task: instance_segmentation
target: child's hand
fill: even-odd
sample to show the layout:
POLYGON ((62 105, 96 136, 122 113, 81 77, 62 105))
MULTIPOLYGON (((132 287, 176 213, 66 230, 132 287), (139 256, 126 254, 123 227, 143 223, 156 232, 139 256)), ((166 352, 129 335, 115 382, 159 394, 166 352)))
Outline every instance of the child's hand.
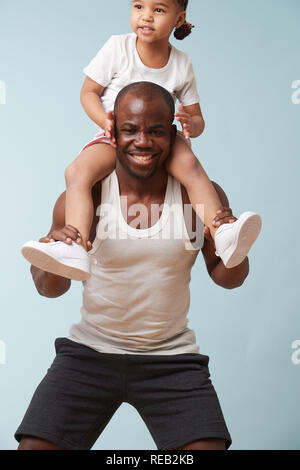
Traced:
POLYGON ((193 129, 193 122, 192 118, 188 113, 184 111, 183 105, 180 102, 179 106, 178 111, 175 115, 176 119, 181 123, 182 127, 182 131, 186 139, 190 139, 193 129))
MULTIPOLYGON (((74 241, 78 244, 82 244, 82 241, 80 233, 73 226, 69 225, 68 225, 63 228, 64 229, 56 230, 55 230, 47 235, 47 236, 40 239, 39 242, 44 243, 54 242, 57 241, 61 241, 69 245, 74 241)), ((92 247, 92 245, 90 241, 87 242, 87 246, 88 252, 92 247)))
POLYGON ((116 148, 116 140, 114 134, 114 117, 112 111, 108 111, 107 113, 106 124, 105 133, 107 138, 110 139, 110 143, 112 147, 116 148))

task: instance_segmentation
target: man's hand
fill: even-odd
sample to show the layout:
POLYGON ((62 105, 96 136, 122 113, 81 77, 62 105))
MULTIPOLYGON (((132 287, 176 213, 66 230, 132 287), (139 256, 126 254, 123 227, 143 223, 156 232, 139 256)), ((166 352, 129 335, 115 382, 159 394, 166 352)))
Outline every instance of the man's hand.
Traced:
POLYGON ((182 127, 182 131, 186 139, 190 139, 191 135, 193 135, 193 122, 192 117, 188 113, 184 111, 184 106, 180 103, 178 108, 178 112, 174 114, 178 122, 180 122, 182 127))
MULTIPOLYGON (((74 241, 78 244, 82 244, 81 234, 79 233, 77 229, 70 225, 66 225, 63 229, 57 230, 55 230, 49 233, 46 237, 42 237, 39 241, 39 242, 46 243, 58 241, 61 241, 69 245, 74 241)), ((92 248, 92 244, 89 240, 87 243, 87 249, 88 251, 92 248)))
MULTIPOLYGON (((225 207, 221 208, 223 209, 217 211, 217 215, 213 220, 213 225, 217 228, 223 224, 226 223, 232 223, 234 222, 238 219, 232 215, 232 211, 231 208, 225 207)), ((209 242, 214 243, 213 237, 212 237, 209 229, 206 225, 204 228, 204 233, 205 237, 209 242)))
POLYGON ((110 139, 110 145, 114 148, 116 148, 116 140, 114 134, 114 116, 112 112, 113 111, 108 111, 107 114, 105 130, 106 137, 109 139, 110 139))

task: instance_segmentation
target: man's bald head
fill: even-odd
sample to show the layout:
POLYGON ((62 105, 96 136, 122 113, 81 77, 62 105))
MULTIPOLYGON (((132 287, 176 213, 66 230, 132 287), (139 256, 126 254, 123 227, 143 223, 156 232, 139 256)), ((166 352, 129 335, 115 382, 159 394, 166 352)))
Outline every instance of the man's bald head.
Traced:
POLYGON ((120 91, 115 101, 114 110, 114 115, 117 116, 118 108, 125 97, 129 97, 130 95, 135 98, 139 98, 146 102, 150 102, 156 100, 162 101, 170 110, 171 125, 174 119, 175 108, 174 101, 171 95, 167 90, 160 86, 154 83, 150 82, 137 82, 127 86, 120 91))
POLYGON ((174 102, 171 95, 163 88, 151 82, 137 82, 122 89, 116 99, 114 111, 115 116, 115 136, 117 145, 116 149, 117 155, 117 168, 119 164, 135 179, 148 179, 160 173, 165 177, 164 163, 170 154, 173 145, 175 141, 177 128, 173 123, 175 110, 174 102))

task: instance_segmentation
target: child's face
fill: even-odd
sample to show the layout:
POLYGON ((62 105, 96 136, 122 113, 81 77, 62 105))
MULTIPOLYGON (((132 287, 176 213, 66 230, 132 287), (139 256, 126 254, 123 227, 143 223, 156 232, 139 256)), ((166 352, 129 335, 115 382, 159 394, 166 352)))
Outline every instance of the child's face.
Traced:
POLYGON ((175 26, 176 27, 180 27, 185 20, 185 11, 181 11, 177 4, 176 0, 133 0, 131 11, 131 25, 133 30, 141 41, 151 43, 165 39, 168 40, 175 26))

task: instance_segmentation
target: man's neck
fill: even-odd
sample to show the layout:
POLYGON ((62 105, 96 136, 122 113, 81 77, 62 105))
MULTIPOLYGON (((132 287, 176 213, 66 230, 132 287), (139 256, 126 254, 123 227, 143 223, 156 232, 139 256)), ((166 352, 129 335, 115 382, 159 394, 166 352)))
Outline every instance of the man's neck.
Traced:
POLYGON ((116 172, 118 179, 120 191, 120 195, 125 195, 134 194, 141 198, 152 196, 157 196, 165 193, 168 179, 168 174, 163 165, 152 177, 145 179, 141 179, 137 178, 132 175, 122 166, 117 159, 116 166, 116 172))

